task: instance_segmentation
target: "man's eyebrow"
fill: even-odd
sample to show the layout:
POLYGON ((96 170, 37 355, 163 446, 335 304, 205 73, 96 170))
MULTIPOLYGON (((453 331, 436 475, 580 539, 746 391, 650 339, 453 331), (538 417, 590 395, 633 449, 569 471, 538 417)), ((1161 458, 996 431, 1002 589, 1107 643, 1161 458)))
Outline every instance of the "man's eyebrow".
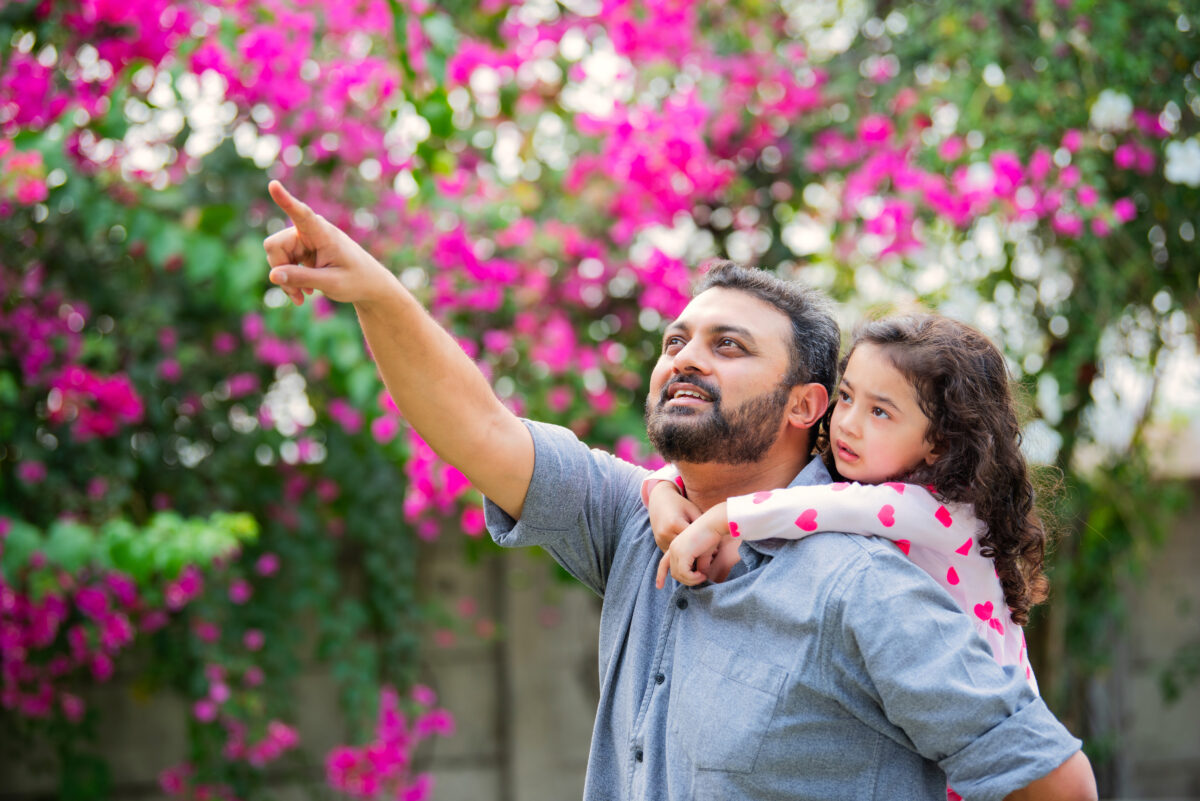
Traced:
POLYGON ((730 324, 722 324, 711 327, 710 332, 716 334, 734 334, 752 343, 756 341, 754 334, 748 329, 743 327, 730 324))

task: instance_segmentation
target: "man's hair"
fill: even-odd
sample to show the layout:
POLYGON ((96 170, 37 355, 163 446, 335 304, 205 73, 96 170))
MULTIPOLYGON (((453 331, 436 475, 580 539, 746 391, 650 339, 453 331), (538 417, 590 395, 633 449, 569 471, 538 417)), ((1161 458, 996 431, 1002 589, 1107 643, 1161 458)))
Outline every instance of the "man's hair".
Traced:
POLYGON ((831 313, 831 302, 821 291, 796 282, 789 282, 761 269, 747 267, 731 261, 718 261, 713 264, 693 290, 694 297, 711 288, 733 289, 747 293, 775 307, 789 318, 792 331, 792 345, 788 372, 784 383, 789 386, 818 382, 832 395, 837 374, 838 357, 841 341, 839 328, 831 313))

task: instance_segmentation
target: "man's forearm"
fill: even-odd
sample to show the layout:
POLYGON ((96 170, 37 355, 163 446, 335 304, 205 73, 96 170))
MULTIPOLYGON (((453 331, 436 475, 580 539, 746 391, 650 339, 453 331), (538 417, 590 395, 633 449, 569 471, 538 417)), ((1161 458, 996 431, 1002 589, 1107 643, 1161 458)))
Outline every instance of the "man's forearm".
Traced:
POLYGON ((355 307, 365 336, 387 388, 404 417, 442 459, 460 469, 475 486, 514 518, 519 518, 533 469, 533 442, 528 430, 497 398, 482 373, 448 333, 437 324, 397 279, 389 291, 371 303, 358 303, 355 307))
POLYGON ((1057 768, 1024 788, 1006 796, 1005 801, 1096 801, 1098 795, 1094 776, 1088 760, 1082 751, 1078 751, 1057 768))

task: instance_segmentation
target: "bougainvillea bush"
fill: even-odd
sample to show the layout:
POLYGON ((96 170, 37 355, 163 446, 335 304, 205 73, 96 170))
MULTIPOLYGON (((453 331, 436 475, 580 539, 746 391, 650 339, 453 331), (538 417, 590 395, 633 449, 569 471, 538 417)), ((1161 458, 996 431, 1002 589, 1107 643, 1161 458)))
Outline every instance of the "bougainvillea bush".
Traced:
POLYGON ((1196 406, 1175 376, 1194 363, 1200 268, 1194 254, 1200 191, 1200 18, 1175 0, 868 3, 585 0, 353 0, 123 0, 11 0, 0 7, 0 639, 0 731, 8 742, 54 744, 65 795, 103 797, 106 771, 93 746, 102 722, 85 697, 123 666, 147 689, 178 694, 189 712, 190 758, 161 768, 163 790, 178 797, 255 798, 278 761, 323 764, 328 785, 351 797, 425 797, 433 785, 413 767, 413 747, 427 736, 450 734, 454 724, 414 677, 423 612, 412 593, 418 540, 483 534, 478 495, 407 427, 383 390, 350 312, 321 301, 295 309, 265 283, 261 239, 284 223, 266 199, 265 182, 275 176, 386 262, 460 340, 516 412, 569 425, 593 443, 652 464, 641 437, 641 391, 661 323, 683 307, 689 283, 708 257, 731 256, 820 286, 844 303, 845 323, 871 308, 917 301, 978 324, 1002 344, 1030 397, 1030 455, 1067 475, 1054 602, 1034 628, 1042 687, 1103 765, 1105 734, 1086 710, 1089 677, 1102 666, 1118 604, 1120 571, 1166 530, 1183 496, 1151 470, 1145 433, 1196 406), (309 754, 292 725, 289 680, 308 657, 333 661, 350 740, 329 754, 309 754))

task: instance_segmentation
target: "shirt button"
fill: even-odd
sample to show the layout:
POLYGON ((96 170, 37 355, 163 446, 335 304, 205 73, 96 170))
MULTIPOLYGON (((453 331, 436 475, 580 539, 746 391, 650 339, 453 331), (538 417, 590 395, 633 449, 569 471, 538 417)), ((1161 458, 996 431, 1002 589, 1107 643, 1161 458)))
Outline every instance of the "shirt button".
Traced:
POLYGON ((662 673, 657 673, 654 678, 656 683, 662 685, 665 681, 665 675, 662 673))
POLYGON ((686 609, 688 605, 688 602, 686 598, 679 598, 676 602, 677 608, 681 609, 686 609))
POLYGON ((643 762, 644 754, 642 749, 637 749, 634 754, 635 759, 638 763, 643 762))

